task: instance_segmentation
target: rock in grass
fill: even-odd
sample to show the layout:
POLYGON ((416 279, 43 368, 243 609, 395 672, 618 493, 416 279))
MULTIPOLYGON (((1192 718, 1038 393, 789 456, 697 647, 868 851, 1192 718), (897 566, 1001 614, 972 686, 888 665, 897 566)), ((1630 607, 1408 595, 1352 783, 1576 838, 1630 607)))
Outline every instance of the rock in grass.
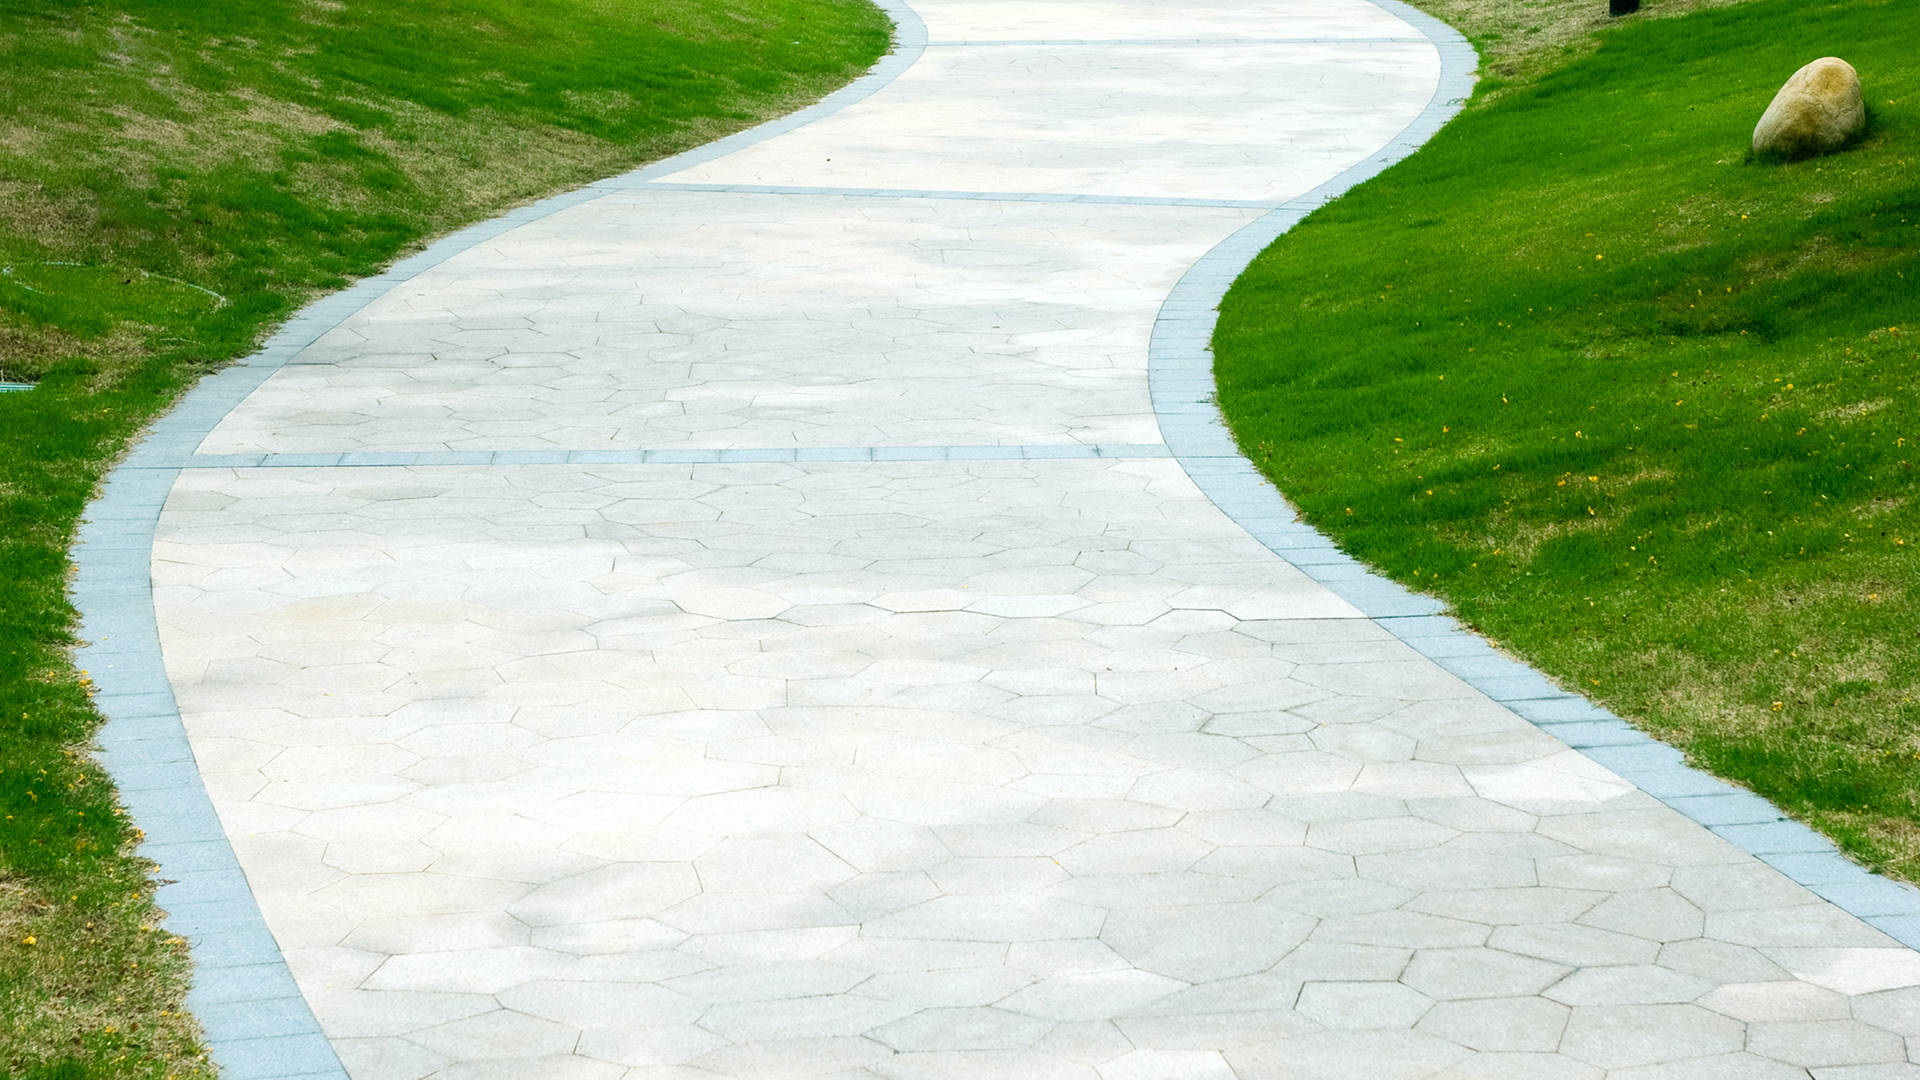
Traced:
POLYGON ((1753 149, 1756 154, 1796 159, 1836 151, 1865 128, 1866 116, 1860 80, 1856 70, 1844 60, 1828 56, 1805 65, 1790 78, 1772 100, 1753 133, 1753 149))

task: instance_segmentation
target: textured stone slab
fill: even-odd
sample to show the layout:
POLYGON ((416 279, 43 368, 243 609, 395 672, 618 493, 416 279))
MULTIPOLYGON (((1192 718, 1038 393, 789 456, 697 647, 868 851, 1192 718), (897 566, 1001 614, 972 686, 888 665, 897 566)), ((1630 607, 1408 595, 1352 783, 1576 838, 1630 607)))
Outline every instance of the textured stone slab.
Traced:
POLYGON ((1020 0, 919 0, 915 5, 932 42, 961 41, 1081 40, 1200 39, 1223 42, 1245 39, 1405 38, 1418 37, 1404 21, 1369 3, 1304 4, 1282 0, 1246 3, 1220 0, 1181 3, 1177 18, 1169 18, 1167 9, 1146 3, 1114 3, 1107 0, 1050 0, 1044 4, 1020 0))
POLYGON ((1897 1063, 1905 1054, 1885 1019, 1832 1019, 1855 996, 1920 984, 1912 954, 1486 699, 1275 557, 1207 502, 1173 460, 197 469, 182 474, 159 524, 152 573, 168 667, 209 790, 287 959, 356 1077, 459 1075, 463 1063, 526 1071, 673 1065, 752 1077, 795 1044, 827 1071, 855 1062, 908 1076, 936 1056, 953 1068, 1116 1069, 1168 1064, 1272 1076, 1281 1063, 1374 1055, 1409 1077, 1469 1067, 1477 1055, 1540 1054, 1538 1069, 1635 1068, 1742 1050, 1755 1062, 1897 1063), (1752 962, 1699 963, 1704 948, 1752 962))
POLYGON ((1389 141, 1427 108, 1439 70, 1439 58, 1430 43, 1361 43, 1233 45, 1025 46, 933 48, 884 93, 800 130, 662 179, 685 182, 1091 194, 1178 198, 1197 195, 1281 203, 1339 174, 1389 141))
POLYGON ((1194 258, 1258 215, 1246 210, 641 191, 617 192, 520 227, 398 287, 301 352, 216 427, 200 448, 203 453, 760 448, 1159 442, 1143 376, 1146 342, 1162 298, 1194 258))

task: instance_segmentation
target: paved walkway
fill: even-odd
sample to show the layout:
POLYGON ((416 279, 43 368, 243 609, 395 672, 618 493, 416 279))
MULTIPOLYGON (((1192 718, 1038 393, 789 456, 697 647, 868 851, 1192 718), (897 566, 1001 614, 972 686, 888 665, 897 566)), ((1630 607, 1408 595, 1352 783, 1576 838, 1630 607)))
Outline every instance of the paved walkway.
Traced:
MULTIPOLYGON (((1172 371, 1149 393, 1149 347, 1164 300, 1214 245, 1362 163, 1432 111, 1443 54, 1411 24, 1361 0, 1211 2, 920 0, 925 52, 869 98, 710 160, 605 185, 406 279, 284 361, 176 467, 150 553, 159 642, 195 760, 273 940, 202 946, 201 1011, 258 1036, 229 1059, 236 1077, 287 1072, 305 1010, 274 982, 274 942, 353 1080, 815 1076, 1369 1080, 1911 1079, 1905 1036, 1920 1032, 1920 957, 1474 689, 1263 544, 1203 491, 1179 441, 1215 424, 1165 407, 1205 396, 1172 371)), ((176 918, 233 900, 215 839, 165 847, 176 918)), ((160 840, 174 819, 142 812, 160 840)))

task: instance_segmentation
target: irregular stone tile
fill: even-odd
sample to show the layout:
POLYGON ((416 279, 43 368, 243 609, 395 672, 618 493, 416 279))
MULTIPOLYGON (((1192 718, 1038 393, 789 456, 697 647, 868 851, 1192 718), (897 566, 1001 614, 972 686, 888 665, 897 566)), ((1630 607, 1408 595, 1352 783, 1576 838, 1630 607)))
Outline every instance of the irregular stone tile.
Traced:
POLYGON ((1399 983, 1389 982, 1308 982, 1303 986, 1295 1009, 1302 1015, 1331 1029, 1403 1029, 1415 1025, 1433 1005, 1432 999, 1399 983))
POLYGON ((1236 1075, 1218 1051, 1136 1050, 1102 1063, 1099 1070, 1102 1080, 1160 1080, 1176 1076, 1193 1080, 1236 1080, 1236 1075))
MULTIPOLYGON (((1850 1002, 1852 1014, 1855 1018, 1879 1028, 1910 1038, 1920 1036, 1920 988, 1908 987, 1853 997, 1850 1002)), ((1783 1016, 1776 1019, 1822 1019, 1830 1017, 1814 1016, 1783 1016)))
POLYGON ((1579 966, 1624 965, 1650 962, 1657 956, 1660 946, 1642 939, 1574 924, 1532 923, 1496 928, 1488 940, 1493 947, 1517 954, 1535 957, 1557 963, 1579 966))
POLYGON ((1105 917, 1099 909, 1077 904, 1015 896, 941 897, 863 925, 864 936, 919 938, 959 941, 1045 941, 1097 936, 1105 917))
POLYGON ((1568 974, 1568 966, 1536 958, 1483 948, 1434 948, 1417 951, 1401 978, 1407 984, 1438 1000, 1469 1000, 1536 996, 1568 974))
MULTIPOLYGON (((1748 1023, 1844 1019, 1850 1015, 1850 1002, 1845 996, 1807 984, 1786 979, 1776 981, 1724 984, 1701 996, 1696 1003, 1730 1017, 1748 1023)), ((1851 1007, 1856 1008, 1869 999, 1855 999, 1851 1007)))
POLYGON ((1613 1070, 1608 1077, 1626 1077, 1632 1080, 1732 1080, 1795 1080, 1806 1075, 1805 1070, 1744 1052, 1691 1058, 1680 1061, 1613 1070))
POLYGON ((1050 1054, 1016 1051, 945 1051, 930 1053, 901 1053, 876 1064, 875 1071, 891 1080, 990 1080, 1010 1076, 1032 1077, 1036 1080, 1098 1080, 1098 1072, 1092 1067, 1050 1054))
POLYGON ((824 1036, 770 1039, 719 1048, 693 1060, 705 1074, 777 1077, 874 1076, 866 1067, 879 1065, 887 1059, 886 1048, 872 1039, 824 1036))
POLYGON ((1418 1020, 1418 1030, 1486 1054, 1548 1053, 1558 1048, 1570 1011, 1566 1006, 1536 997, 1516 997, 1449 1001, 1437 1003, 1418 1020))
MULTIPOLYGON (((1644 893, 1621 893, 1607 898, 1578 918, 1581 923, 1663 942, 1675 941, 1700 936, 1706 922, 1699 908, 1674 890, 1651 890, 1644 893)), ((1725 935, 1716 934, 1721 940, 1727 940, 1725 935)))
POLYGON ((868 1036, 898 1051, 1013 1050, 1027 1049, 1053 1028, 1054 1022, 991 1008, 928 1008, 898 1021, 873 1029, 868 1036))
POLYGON ((1814 947, 1766 948, 1759 951, 1802 981, 1849 995, 1861 995, 1920 986, 1920 953, 1891 944, 1881 947, 1814 947))
POLYGON ((1829 1019, 1825 1020, 1763 1021, 1750 1023, 1747 1048, 1753 1054, 1808 1068, 1876 1064, 1908 1064, 1905 1041, 1898 1035, 1852 1020, 1829 1019))
POLYGON ((1317 941, 1421 949, 1475 946, 1487 939, 1487 929, 1476 924, 1406 911, 1385 911, 1323 920, 1312 936, 1317 941))
POLYGON ((1574 1006, 1559 1049, 1566 1055, 1611 1070, 1740 1051, 1744 1042, 1745 1026, 1690 1004, 1652 1004, 1648 1005, 1574 1006))
POLYGON ((1245 904, 1217 904, 1120 910, 1109 915, 1101 931, 1101 940, 1139 969, 1191 983, 1204 983, 1258 972, 1273 966, 1306 938, 1316 923, 1311 917, 1262 913, 1250 919, 1245 904))
POLYGON ((1589 890, 1576 890, 1539 887, 1519 887, 1421 893, 1406 904, 1408 910, 1493 925, 1514 925, 1527 923, 1572 921, 1589 911, 1605 894, 1589 890))
POLYGON ((1065 974, 1046 978, 1011 995, 999 1003, 1000 1007, 1033 1016, 1062 1021, 1107 1019, 1141 1009, 1187 985, 1178 980, 1137 970, 1065 974))
POLYGON ((498 1003, 486 994, 434 993, 364 990, 329 990, 312 993, 309 1000, 315 1010, 327 1016, 329 1036, 337 1041, 388 1038, 491 1012, 498 1008, 498 1003))
POLYGON ((662 862, 613 864, 553 882, 528 892, 507 910, 516 918, 533 926, 549 926, 567 923, 604 921, 634 915, 653 915, 702 891, 697 874, 691 864, 662 862))
POLYGON ((1545 990, 1543 996, 1570 1005, 1624 1005, 1681 1003, 1695 1001, 1713 985, 1708 979, 1682 974, 1654 964, 1583 968, 1545 990))
POLYGON ((1241 1076, 1284 1076, 1291 1072, 1331 1080, 1413 1080, 1432 1076, 1467 1057, 1470 1052, 1460 1046, 1413 1031, 1334 1031, 1307 1035, 1226 1051, 1227 1060, 1241 1076))
POLYGON ((457 1056, 467 1059, 523 1059, 572 1054, 579 1039, 579 1030, 569 1025, 529 1016, 508 1010, 497 1010, 409 1034, 409 1040, 450 1057, 457 1056))
POLYGON ((1602 1070, 1557 1054, 1539 1053, 1480 1053, 1459 1064, 1434 1075, 1433 1080, 1599 1080, 1604 1074, 1602 1070))

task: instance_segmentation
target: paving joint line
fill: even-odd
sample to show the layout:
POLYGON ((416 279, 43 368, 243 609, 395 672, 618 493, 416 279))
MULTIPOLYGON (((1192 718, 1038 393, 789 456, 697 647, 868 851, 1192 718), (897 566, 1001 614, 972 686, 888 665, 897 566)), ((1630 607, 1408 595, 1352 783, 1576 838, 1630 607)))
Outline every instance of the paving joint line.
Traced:
POLYGON ((1215 404, 1211 340, 1224 292, 1253 259, 1307 214, 1412 154, 1458 112, 1472 92, 1477 55, 1464 37, 1444 23, 1397 0, 1368 0, 1421 30, 1442 56, 1442 75, 1427 108, 1381 150, 1321 186, 1260 218, 1217 245, 1190 268, 1164 301, 1149 345, 1149 389, 1164 439, 1187 473, 1214 504, 1262 543, 1442 669, 1713 833, 1858 919, 1910 948, 1920 949, 1920 889, 1874 874, 1840 854, 1831 841, 1752 793, 1687 765, 1683 753, 1647 735, 1607 709, 1560 687, 1530 666, 1499 652, 1485 638, 1446 614, 1445 604, 1376 574, 1309 525, 1238 449, 1215 404))
POLYGON ((638 465, 679 464, 971 461, 1037 460, 1103 460, 1169 458, 1174 454, 1164 443, 1054 443, 1050 444, 949 444, 945 445, 595 449, 529 449, 368 452, 207 453, 131 458, 124 467, 137 470, 179 471, 188 469, 369 468, 481 467, 604 464, 638 465))
POLYGON ((1103 205, 1201 207, 1273 210, 1287 206, 1287 202, 1171 196, 1138 196, 1085 193, 1006 192, 941 189, 898 189, 709 183, 654 181, 624 189, 632 191, 703 192, 739 194, 865 198, 948 200, 1103 205))

